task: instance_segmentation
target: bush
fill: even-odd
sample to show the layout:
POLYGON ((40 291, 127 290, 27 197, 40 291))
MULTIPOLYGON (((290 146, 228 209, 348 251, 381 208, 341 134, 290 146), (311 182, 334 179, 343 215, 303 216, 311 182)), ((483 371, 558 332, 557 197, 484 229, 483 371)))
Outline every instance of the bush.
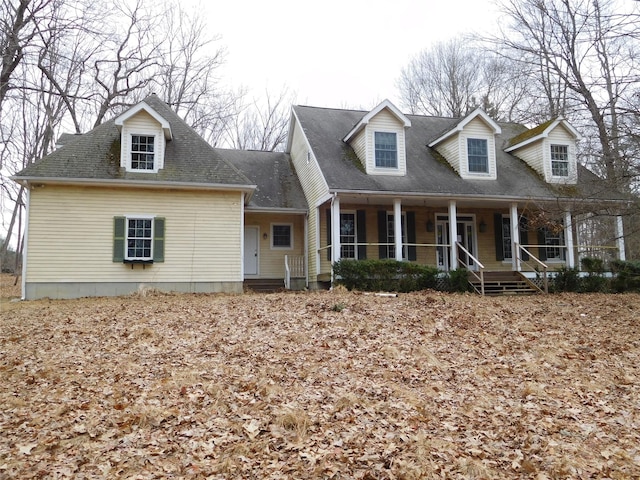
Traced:
POLYGON ((636 261, 629 261, 615 260, 611 262, 611 269, 614 276, 611 283, 612 290, 616 292, 640 291, 640 262, 636 261))
POLYGON ((551 290, 554 292, 578 292, 580 289, 580 274, 578 268, 570 268, 563 265, 556 274, 551 285, 551 290))
POLYGON ((439 271, 434 267, 393 260, 351 260, 347 259, 336 262, 333 267, 336 278, 336 283, 343 285, 350 290, 356 289, 364 291, 386 291, 407 292, 421 290, 429 288, 435 288, 439 271))
POLYGON ((582 270, 587 272, 587 276, 581 278, 579 290, 581 292, 603 292, 607 291, 608 281, 604 276, 605 266, 604 262, 602 259, 590 257, 586 257, 581 259, 582 270))
POLYGON ((469 282, 469 275, 467 269, 461 268, 449 272, 448 281, 448 290, 452 292, 466 292, 471 291, 472 288, 469 282))

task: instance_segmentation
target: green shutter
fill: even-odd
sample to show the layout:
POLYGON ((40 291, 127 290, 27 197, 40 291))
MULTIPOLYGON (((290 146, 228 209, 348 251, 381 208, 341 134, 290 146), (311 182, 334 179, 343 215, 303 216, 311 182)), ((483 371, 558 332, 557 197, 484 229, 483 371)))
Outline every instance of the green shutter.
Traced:
POLYGON ((366 210, 357 210, 356 214, 357 216, 357 233, 358 253, 357 257, 360 261, 366 259, 366 252, 367 248, 366 243, 367 242, 366 235, 366 210))
POLYGON ((154 228, 153 251, 153 262, 164 262, 165 240, 165 217, 154 217, 154 228))
POLYGON ((410 211, 406 213, 407 225, 407 243, 414 244, 407 247, 407 255, 409 261, 417 261, 417 247, 414 245, 417 243, 416 238, 416 219, 415 212, 410 211))
POLYGON ((125 243, 126 231, 125 227, 126 219, 125 217, 114 217, 113 244, 113 262, 117 262, 119 263, 123 262, 125 253, 125 243))
MULTIPOLYGON (((378 243, 383 244, 387 243, 387 214, 385 210, 379 210, 377 214, 378 218, 378 243)), ((388 249, 386 245, 379 245, 379 259, 386 259, 388 255, 388 249)))
POLYGON ((496 260, 500 261, 504 260, 503 237, 503 218, 501 213, 494 213, 494 232, 495 248, 496 260))

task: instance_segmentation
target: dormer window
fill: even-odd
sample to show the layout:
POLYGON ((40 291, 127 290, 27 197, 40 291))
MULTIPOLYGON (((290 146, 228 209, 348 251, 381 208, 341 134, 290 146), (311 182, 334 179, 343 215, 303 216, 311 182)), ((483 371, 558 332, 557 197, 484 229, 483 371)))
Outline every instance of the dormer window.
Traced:
POLYGON ((397 140, 397 134, 392 132, 375 132, 375 164, 376 168, 391 168, 398 169, 397 140))
POLYGON ((569 160, 568 145, 557 145, 551 144, 551 158, 552 176, 567 177, 569 176, 569 160))
POLYGON ((469 173, 489 173, 489 168, 488 153, 487 140, 485 139, 467 138, 468 169, 469 173))
POLYGON ((131 170, 154 170, 154 150, 155 136, 139 135, 131 135, 131 170))

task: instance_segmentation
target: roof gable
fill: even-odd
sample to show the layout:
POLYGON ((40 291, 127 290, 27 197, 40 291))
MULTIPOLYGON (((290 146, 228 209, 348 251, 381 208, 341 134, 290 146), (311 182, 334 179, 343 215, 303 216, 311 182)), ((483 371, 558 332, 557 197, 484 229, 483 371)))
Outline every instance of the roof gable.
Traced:
POLYGON ((152 118, 158 122, 163 130, 164 134, 166 140, 172 140, 172 134, 169 122, 165 118, 143 101, 129 109, 119 116, 114 119, 115 124, 120 130, 124 123, 142 111, 144 111, 149 114, 152 118))
POLYGON ((563 127, 577 142, 581 137, 578 131, 567 121, 561 117, 550 120, 530 129, 525 131, 509 140, 508 147, 504 150, 507 152, 511 152, 542 139, 547 138, 554 129, 559 126, 563 127))
POLYGON ((450 137, 463 131, 466 126, 475 119, 478 118, 484 122, 493 132, 495 134, 501 134, 501 127, 484 112, 481 108, 478 108, 463 118, 452 128, 446 131, 433 141, 429 143, 428 147, 433 147, 450 137))
POLYGON ((372 110, 364 115, 354 127, 346 135, 343 140, 348 143, 354 136, 369 124, 369 123, 377 114, 386 109, 406 128, 411 127, 411 122, 393 103, 388 100, 385 100, 372 110))

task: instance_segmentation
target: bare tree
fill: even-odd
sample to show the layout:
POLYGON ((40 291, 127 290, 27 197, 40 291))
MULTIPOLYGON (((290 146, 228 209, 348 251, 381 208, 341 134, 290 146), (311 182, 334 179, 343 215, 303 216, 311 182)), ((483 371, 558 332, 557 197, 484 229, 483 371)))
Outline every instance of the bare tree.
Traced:
POLYGON ((234 148, 246 150, 277 151, 284 149, 284 145, 287 137, 289 121, 289 111, 293 96, 285 87, 275 98, 267 91, 263 100, 254 99, 252 103, 247 105, 240 98, 237 103, 233 120, 227 125, 225 139, 226 144, 234 148))
POLYGON ((502 7, 510 22, 499 38, 494 39, 494 44, 503 46, 502 52, 523 64, 523 70, 538 71, 548 99, 552 115, 563 114, 579 119, 581 113, 595 128, 599 150, 605 176, 619 188, 629 189, 631 181, 629 166, 621 143, 623 116, 620 106, 621 100, 632 94, 631 87, 639 81, 637 30, 639 25, 638 6, 613 0, 507 0, 502 7))

